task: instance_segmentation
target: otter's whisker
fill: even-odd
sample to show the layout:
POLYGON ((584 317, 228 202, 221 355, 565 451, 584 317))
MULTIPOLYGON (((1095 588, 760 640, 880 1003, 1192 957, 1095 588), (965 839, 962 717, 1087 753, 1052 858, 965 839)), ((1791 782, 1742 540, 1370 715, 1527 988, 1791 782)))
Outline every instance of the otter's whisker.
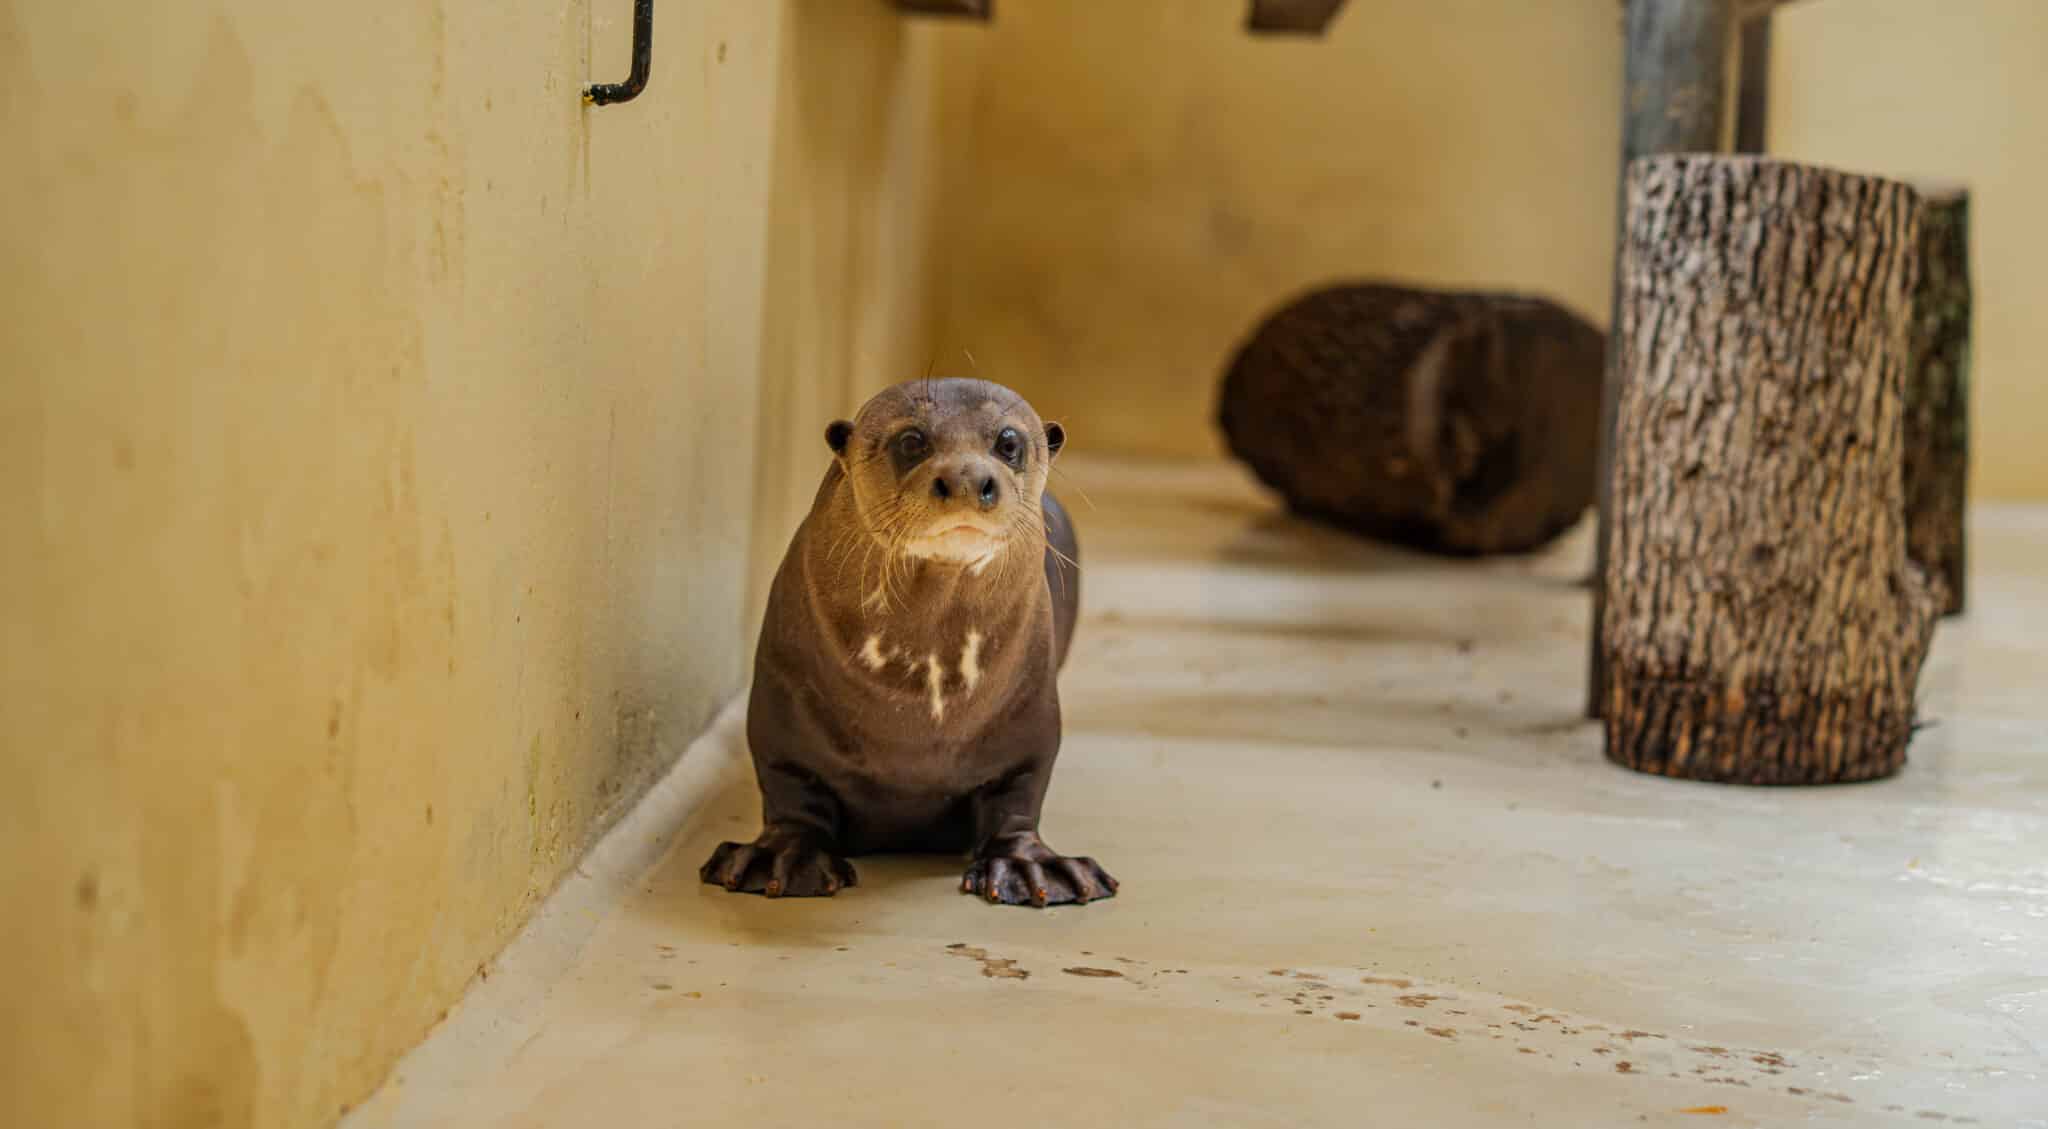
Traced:
POLYGON ((1064 484, 1071 485, 1092 511, 1097 508, 1084 488, 1055 463, 1049 466, 1051 472, 1060 476, 1064 484))

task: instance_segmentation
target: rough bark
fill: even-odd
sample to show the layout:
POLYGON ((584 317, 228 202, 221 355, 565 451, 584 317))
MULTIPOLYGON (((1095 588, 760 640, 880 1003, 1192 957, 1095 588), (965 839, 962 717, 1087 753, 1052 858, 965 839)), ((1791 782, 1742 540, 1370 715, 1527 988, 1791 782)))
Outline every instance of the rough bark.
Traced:
POLYGON ((1900 767, 1914 723, 1914 692, 1938 607, 1935 591, 1907 559, 1901 470, 1908 321, 1914 297, 1920 202, 1909 187, 1895 182, 1750 157, 1660 156, 1631 166, 1618 354, 1625 381, 1616 439, 1615 532, 1602 634, 1607 756, 1643 772, 1753 784, 1805 784, 1878 778, 1900 767))
MULTIPOLYGON (((1753 0, 1625 0, 1625 63, 1621 154, 1622 183, 1617 190, 1617 228, 1625 226, 1625 173, 1635 159, 1659 153, 1725 151, 1733 129, 1728 64, 1739 20, 1753 0)), ((1613 484, 1613 445, 1622 382, 1611 339, 1598 436, 1598 523, 1586 714, 1600 717, 1605 675, 1598 631, 1607 599, 1604 582, 1617 517, 1611 495, 1613 484)), ((1617 237, 1611 326, 1619 323, 1623 234, 1617 237)))
POLYGON ((1904 478, 1909 556, 1926 572, 1944 583, 1944 613, 1957 615, 1965 609, 1968 442, 1968 374, 1972 293, 1968 260, 1968 193, 1956 185, 1919 185, 1923 202, 1919 281, 1914 305, 1906 383, 1904 478))
POLYGON ((1263 322, 1236 356, 1223 381, 1218 417, 1232 450, 1299 512, 1378 538, 1436 552, 1461 555, 1522 551, 1540 546, 1577 522, 1592 501, 1595 433, 1604 349, 1603 335, 1591 324, 1547 300, 1497 294, 1449 293, 1382 285, 1348 285, 1319 290, 1291 303, 1263 322))

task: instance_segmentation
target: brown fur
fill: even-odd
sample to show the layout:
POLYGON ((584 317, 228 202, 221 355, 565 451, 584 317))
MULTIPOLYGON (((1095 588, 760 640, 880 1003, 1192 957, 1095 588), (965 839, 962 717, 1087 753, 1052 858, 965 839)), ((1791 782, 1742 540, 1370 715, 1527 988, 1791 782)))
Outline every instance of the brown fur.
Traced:
POLYGON ((1090 860, 1057 856, 1037 835, 1040 810, 1061 737, 1056 673, 1064 660, 1078 610, 1078 551, 1070 523, 1045 482, 1065 436, 1013 392, 985 381, 914 381, 885 391, 826 433, 836 457, 774 580, 761 636, 748 719, 749 740, 763 795, 763 831, 752 844, 723 843, 703 868, 704 881, 770 896, 831 894, 858 881, 846 856, 881 851, 974 851, 962 888, 1001 903, 1045 905, 1110 896, 1117 884, 1090 860), (987 532, 935 539, 936 533, 965 523, 987 532))

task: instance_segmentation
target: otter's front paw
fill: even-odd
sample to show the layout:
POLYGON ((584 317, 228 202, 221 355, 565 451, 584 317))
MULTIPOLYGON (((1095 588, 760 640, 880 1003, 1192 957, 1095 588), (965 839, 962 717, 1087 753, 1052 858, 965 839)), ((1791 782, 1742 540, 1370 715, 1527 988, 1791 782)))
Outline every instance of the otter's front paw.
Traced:
POLYGON ((771 898, 782 897, 834 896, 842 887, 857 886, 857 875, 852 865, 811 836, 765 833, 751 845, 724 841, 699 871, 702 881, 736 892, 759 893, 771 898))
POLYGON ((1072 903, 1085 904, 1095 899, 1115 896, 1119 883, 1091 858, 1060 856, 1035 835, 1015 837, 986 845, 962 877, 961 892, 979 895, 993 904, 1045 906, 1072 903))

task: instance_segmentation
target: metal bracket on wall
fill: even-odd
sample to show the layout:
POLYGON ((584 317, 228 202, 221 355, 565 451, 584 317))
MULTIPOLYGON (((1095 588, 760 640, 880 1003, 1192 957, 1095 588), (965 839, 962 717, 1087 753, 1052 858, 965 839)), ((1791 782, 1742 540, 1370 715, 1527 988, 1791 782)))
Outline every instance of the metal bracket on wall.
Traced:
POLYGON ((595 105, 608 105, 630 101, 643 92, 648 82, 651 66, 651 50, 653 11, 653 0, 635 0, 633 25, 632 66, 629 77, 622 83, 590 85, 584 92, 584 100, 595 105))

